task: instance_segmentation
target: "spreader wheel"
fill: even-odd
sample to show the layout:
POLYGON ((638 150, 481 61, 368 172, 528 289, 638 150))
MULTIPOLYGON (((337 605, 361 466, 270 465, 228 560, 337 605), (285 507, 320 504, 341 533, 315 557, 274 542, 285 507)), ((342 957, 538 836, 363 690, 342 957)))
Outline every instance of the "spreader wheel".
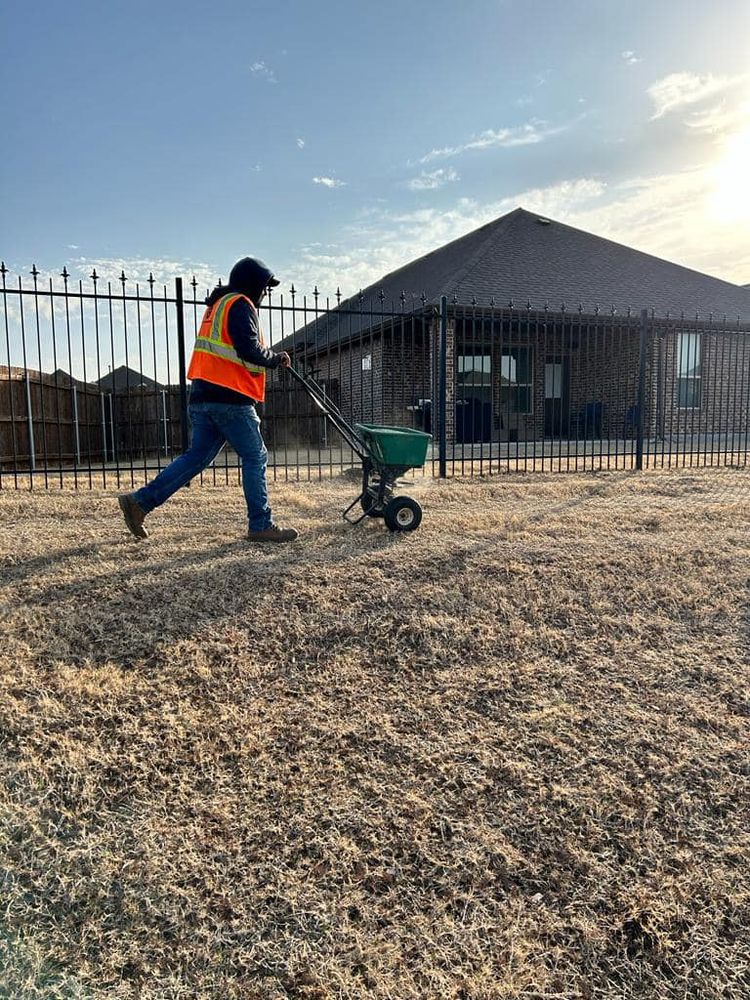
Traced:
POLYGON ((384 516, 387 527, 392 531, 402 532, 415 530, 420 524, 422 517, 422 509, 418 502, 408 496, 398 496, 389 501, 384 508, 384 516))

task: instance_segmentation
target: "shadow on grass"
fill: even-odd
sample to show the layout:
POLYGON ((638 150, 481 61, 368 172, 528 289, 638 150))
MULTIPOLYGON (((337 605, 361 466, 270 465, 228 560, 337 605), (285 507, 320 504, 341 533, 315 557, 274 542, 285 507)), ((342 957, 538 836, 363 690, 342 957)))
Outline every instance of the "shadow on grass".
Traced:
POLYGON ((32 649, 38 665, 59 662, 97 664, 112 662, 129 667, 140 661, 153 662, 157 651, 202 632, 211 636, 214 622, 230 623, 252 633, 297 606, 295 587, 302 571, 306 582, 326 586, 332 570, 379 552, 384 554, 405 541, 405 536, 389 533, 381 523, 368 522, 353 527, 342 522, 309 529, 297 542, 281 545, 251 543, 243 538, 214 545, 198 545, 189 551, 164 550, 155 540, 93 543, 34 558, 14 566, 10 583, 19 589, 12 604, 23 609, 10 627, 22 644, 32 649), (109 570, 101 568, 100 556, 108 557, 109 570), (55 575, 63 567, 62 579, 44 579, 55 575))

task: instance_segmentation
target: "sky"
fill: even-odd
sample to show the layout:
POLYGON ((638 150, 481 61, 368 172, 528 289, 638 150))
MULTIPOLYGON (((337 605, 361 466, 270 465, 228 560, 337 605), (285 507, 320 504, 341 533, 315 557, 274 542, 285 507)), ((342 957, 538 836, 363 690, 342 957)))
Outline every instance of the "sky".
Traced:
POLYGON ((0 93, 4 102, 0 167, 0 256, 12 273, 26 275, 33 263, 45 274, 120 275, 170 282, 177 273, 210 286, 246 254, 263 258, 288 288, 347 293, 519 206, 739 284, 750 283, 750 0, 461 0, 381 0, 377 3, 338 0, 254 2, 229 0, 113 4, 12 0, 0 11, 0 93))

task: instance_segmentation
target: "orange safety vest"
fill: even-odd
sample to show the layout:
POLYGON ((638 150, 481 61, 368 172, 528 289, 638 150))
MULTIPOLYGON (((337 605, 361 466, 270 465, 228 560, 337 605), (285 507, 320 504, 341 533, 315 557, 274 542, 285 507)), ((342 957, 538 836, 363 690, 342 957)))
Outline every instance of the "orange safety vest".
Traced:
MULTIPOLYGON (((260 403, 264 402, 265 396, 266 372, 265 368, 249 364, 238 356, 228 332, 229 310, 234 302, 243 299, 248 303, 257 319, 257 310, 249 298, 241 294, 229 293, 220 298, 205 312, 195 342, 188 374, 189 379, 201 379, 243 394, 260 403)), ((259 339, 261 346, 265 346, 263 335, 259 327, 259 339)))

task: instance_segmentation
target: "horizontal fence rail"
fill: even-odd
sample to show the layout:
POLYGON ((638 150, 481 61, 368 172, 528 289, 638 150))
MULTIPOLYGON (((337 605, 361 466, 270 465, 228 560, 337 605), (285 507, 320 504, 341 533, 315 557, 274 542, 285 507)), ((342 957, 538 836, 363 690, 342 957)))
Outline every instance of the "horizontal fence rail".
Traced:
MULTIPOLYGON (((652 311, 627 312, 520 307, 402 294, 396 303, 382 297, 302 295, 293 288, 265 299, 259 315, 268 346, 291 353, 296 367, 316 380, 347 421, 414 427, 434 435, 425 471, 434 475, 480 475, 510 472, 604 470, 721 465, 746 466, 750 436, 750 325, 722 317, 658 317, 652 311)), ((150 479, 189 446, 187 364, 209 291, 177 278, 168 285, 154 280, 104 279, 95 273, 74 279, 67 271, 45 279, 35 266, 27 276, 12 276, 2 263, 2 314, 0 361, 0 487, 132 488, 150 479)), ((280 370, 269 372, 266 402, 260 409, 273 478, 308 479, 341 474, 360 461, 297 383, 280 370)), ((227 448, 201 476, 202 484, 240 483, 239 458, 227 448)))

